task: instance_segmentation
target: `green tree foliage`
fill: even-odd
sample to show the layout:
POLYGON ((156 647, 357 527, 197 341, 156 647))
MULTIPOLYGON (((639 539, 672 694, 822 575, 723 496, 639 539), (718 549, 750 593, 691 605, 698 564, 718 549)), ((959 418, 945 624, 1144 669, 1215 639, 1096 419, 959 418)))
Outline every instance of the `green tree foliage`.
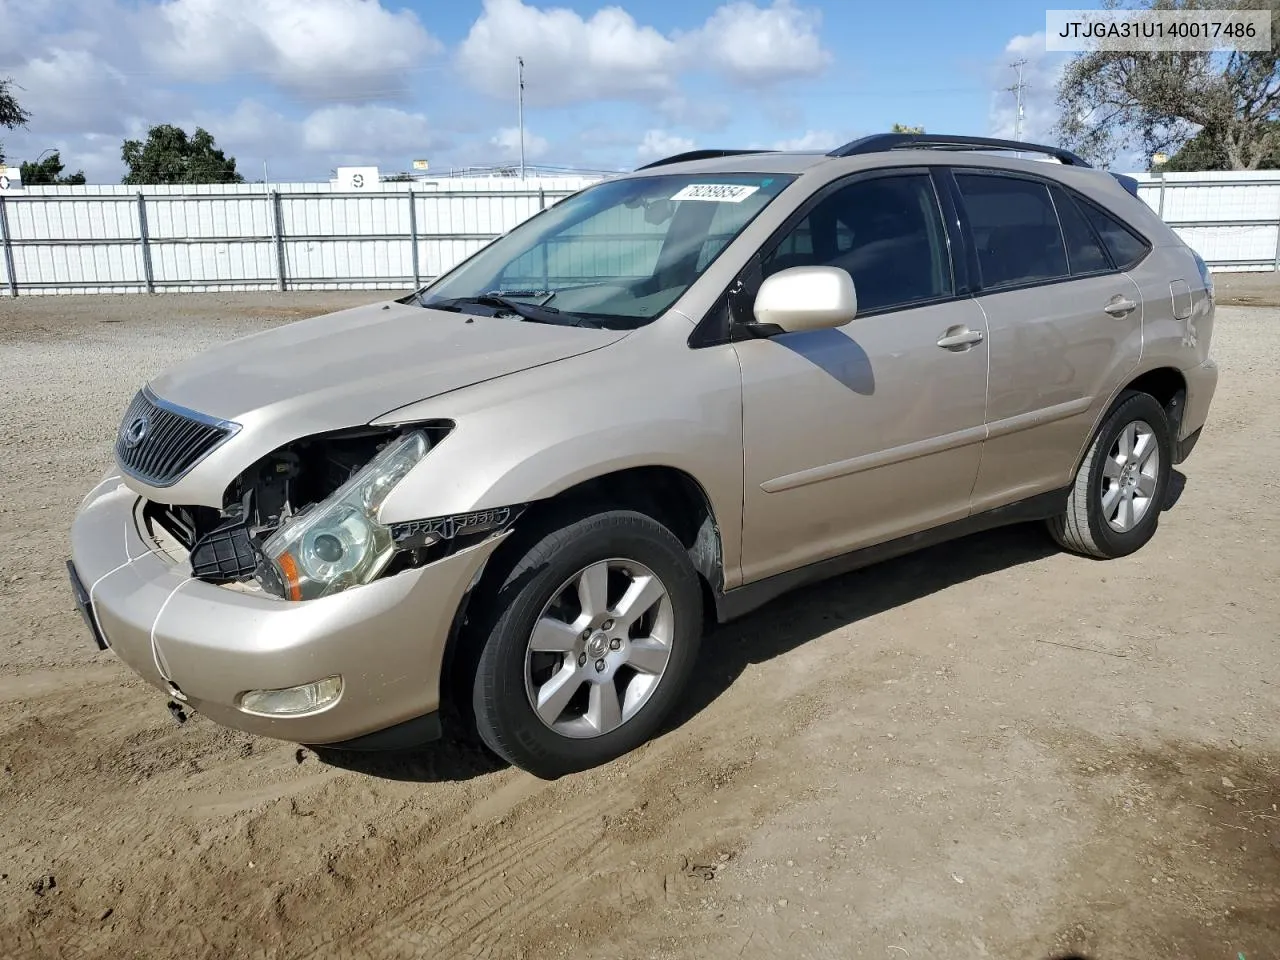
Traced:
MULTIPOLYGON (((1233 169, 1226 151, 1219 140, 1211 132, 1201 130, 1172 155, 1159 169, 1170 172, 1216 171, 1233 169)), ((1257 169, 1280 169, 1280 136, 1276 136, 1271 147, 1263 154, 1257 169)), ((1266 121, 1272 135, 1280 135, 1280 121, 1266 121)))
MULTIPOLYGON (((10 89, 12 83, 11 79, 0 79, 0 126, 9 129, 14 129, 25 126, 31 115, 22 108, 10 89)), ((4 160, 3 144, 0 142, 0 163, 4 160)))
POLYGON ((912 126, 895 123, 891 127, 891 132, 897 134, 922 134, 926 131, 923 126, 912 126))
MULTIPOLYGON (((1260 52, 1138 52, 1095 50, 1074 55, 1058 84, 1059 140, 1096 163, 1107 165, 1124 149, 1140 148, 1148 155, 1172 150, 1196 137, 1199 141, 1181 163, 1213 163, 1219 166, 1196 169, 1259 169, 1280 147, 1280 134, 1275 123, 1280 114, 1280 22, 1273 27, 1271 49, 1260 52)), ((1280 0, 1142 0, 1131 9, 1162 10, 1199 9, 1262 9, 1280 11, 1280 0)))
POLYGON ((45 184, 52 185, 81 185, 86 183, 86 178, 82 170, 63 176, 64 165, 57 150, 35 162, 22 162, 21 167, 21 178, 25 186, 45 184))
POLYGON ((236 170, 235 158, 224 156, 223 150, 217 149, 213 136, 199 127, 191 137, 181 128, 166 123, 150 128, 146 143, 136 140, 126 140, 122 147, 122 158, 129 170, 121 182, 134 185, 157 184, 240 183, 245 180, 236 170))

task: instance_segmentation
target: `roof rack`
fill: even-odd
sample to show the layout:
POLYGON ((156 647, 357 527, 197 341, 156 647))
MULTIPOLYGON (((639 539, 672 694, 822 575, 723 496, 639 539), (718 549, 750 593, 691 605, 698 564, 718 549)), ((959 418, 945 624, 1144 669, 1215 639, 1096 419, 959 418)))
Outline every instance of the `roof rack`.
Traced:
POLYGON ((836 157, 846 157, 902 149, 931 149, 965 151, 997 150, 1013 152, 1038 153, 1048 155, 1067 165, 1089 167, 1088 163, 1076 154, 1062 148, 1026 142, 971 136, 884 133, 871 135, 850 142, 831 151, 827 156, 836 157))
POLYGON ((685 152, 657 160, 641 166, 635 169, 643 170, 676 163, 732 156, 768 153, 776 152, 769 150, 737 149, 700 149, 685 152))

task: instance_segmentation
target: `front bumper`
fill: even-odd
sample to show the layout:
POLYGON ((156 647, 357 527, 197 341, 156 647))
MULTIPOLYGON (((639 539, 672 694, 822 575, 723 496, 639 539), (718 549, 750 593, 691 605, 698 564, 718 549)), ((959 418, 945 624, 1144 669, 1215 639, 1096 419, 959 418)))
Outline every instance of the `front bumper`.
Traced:
POLYGON ((460 606, 501 537, 495 537, 426 566, 319 600, 294 602, 198 581, 152 537, 141 514, 141 499, 117 477, 108 477, 83 501, 71 528, 72 570, 84 588, 83 609, 95 635, 151 685, 224 726, 292 742, 321 745, 375 745, 380 738, 369 735, 398 730, 438 731, 438 724, 425 719, 439 709, 443 655, 460 606), (321 711, 302 716, 270 717, 242 712, 237 706, 239 694, 252 689, 277 689, 313 682, 335 674, 343 678, 341 697, 321 711))

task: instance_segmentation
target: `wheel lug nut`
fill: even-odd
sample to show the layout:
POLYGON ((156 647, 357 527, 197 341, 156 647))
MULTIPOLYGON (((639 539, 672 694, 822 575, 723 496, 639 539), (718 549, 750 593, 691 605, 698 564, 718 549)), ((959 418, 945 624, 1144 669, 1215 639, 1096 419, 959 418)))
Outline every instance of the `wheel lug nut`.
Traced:
POLYGON ((602 624, 601 629, 606 631, 611 630, 614 626, 614 622, 612 619, 608 619, 602 624))
POLYGON ((620 638, 615 638, 610 641, 610 649, 615 651, 619 650, 622 644, 620 638))
POLYGON ((589 639, 592 633, 591 629, 585 629, 581 635, 581 639, 585 640, 589 639))
POLYGON ((605 668, 606 664, 603 659, 596 660, 595 667, 597 672, 603 672, 605 668))
POLYGON ((585 665, 587 658, 585 654, 581 654, 578 658, 578 666, 581 667, 585 665))

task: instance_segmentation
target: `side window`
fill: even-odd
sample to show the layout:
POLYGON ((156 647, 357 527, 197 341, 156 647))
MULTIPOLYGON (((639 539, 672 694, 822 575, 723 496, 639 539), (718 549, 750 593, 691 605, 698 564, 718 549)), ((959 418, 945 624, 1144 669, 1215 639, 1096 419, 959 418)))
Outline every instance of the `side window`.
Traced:
POLYGON ((1073 276, 1078 276, 1113 270, 1112 264, 1095 233, 1071 196, 1064 190, 1055 186, 1051 191, 1066 243, 1070 271, 1073 276))
POLYGON ((976 247, 983 286, 989 288, 1052 280, 1069 276, 1069 269, 1060 226, 1047 187, 1040 182, 993 175, 957 172, 955 176, 963 201, 976 247))
POLYGON ((1084 202, 1082 206, 1086 215, 1102 239, 1117 266, 1122 270, 1130 269, 1146 255, 1149 249, 1148 244, 1122 223, 1090 203, 1084 202))
POLYGON ((764 277, 789 267, 819 265, 840 267, 850 273, 856 288, 859 313, 896 307, 952 295, 954 287, 943 225, 931 179, 926 173, 866 179, 841 188, 819 201, 806 216, 763 260, 764 277))

